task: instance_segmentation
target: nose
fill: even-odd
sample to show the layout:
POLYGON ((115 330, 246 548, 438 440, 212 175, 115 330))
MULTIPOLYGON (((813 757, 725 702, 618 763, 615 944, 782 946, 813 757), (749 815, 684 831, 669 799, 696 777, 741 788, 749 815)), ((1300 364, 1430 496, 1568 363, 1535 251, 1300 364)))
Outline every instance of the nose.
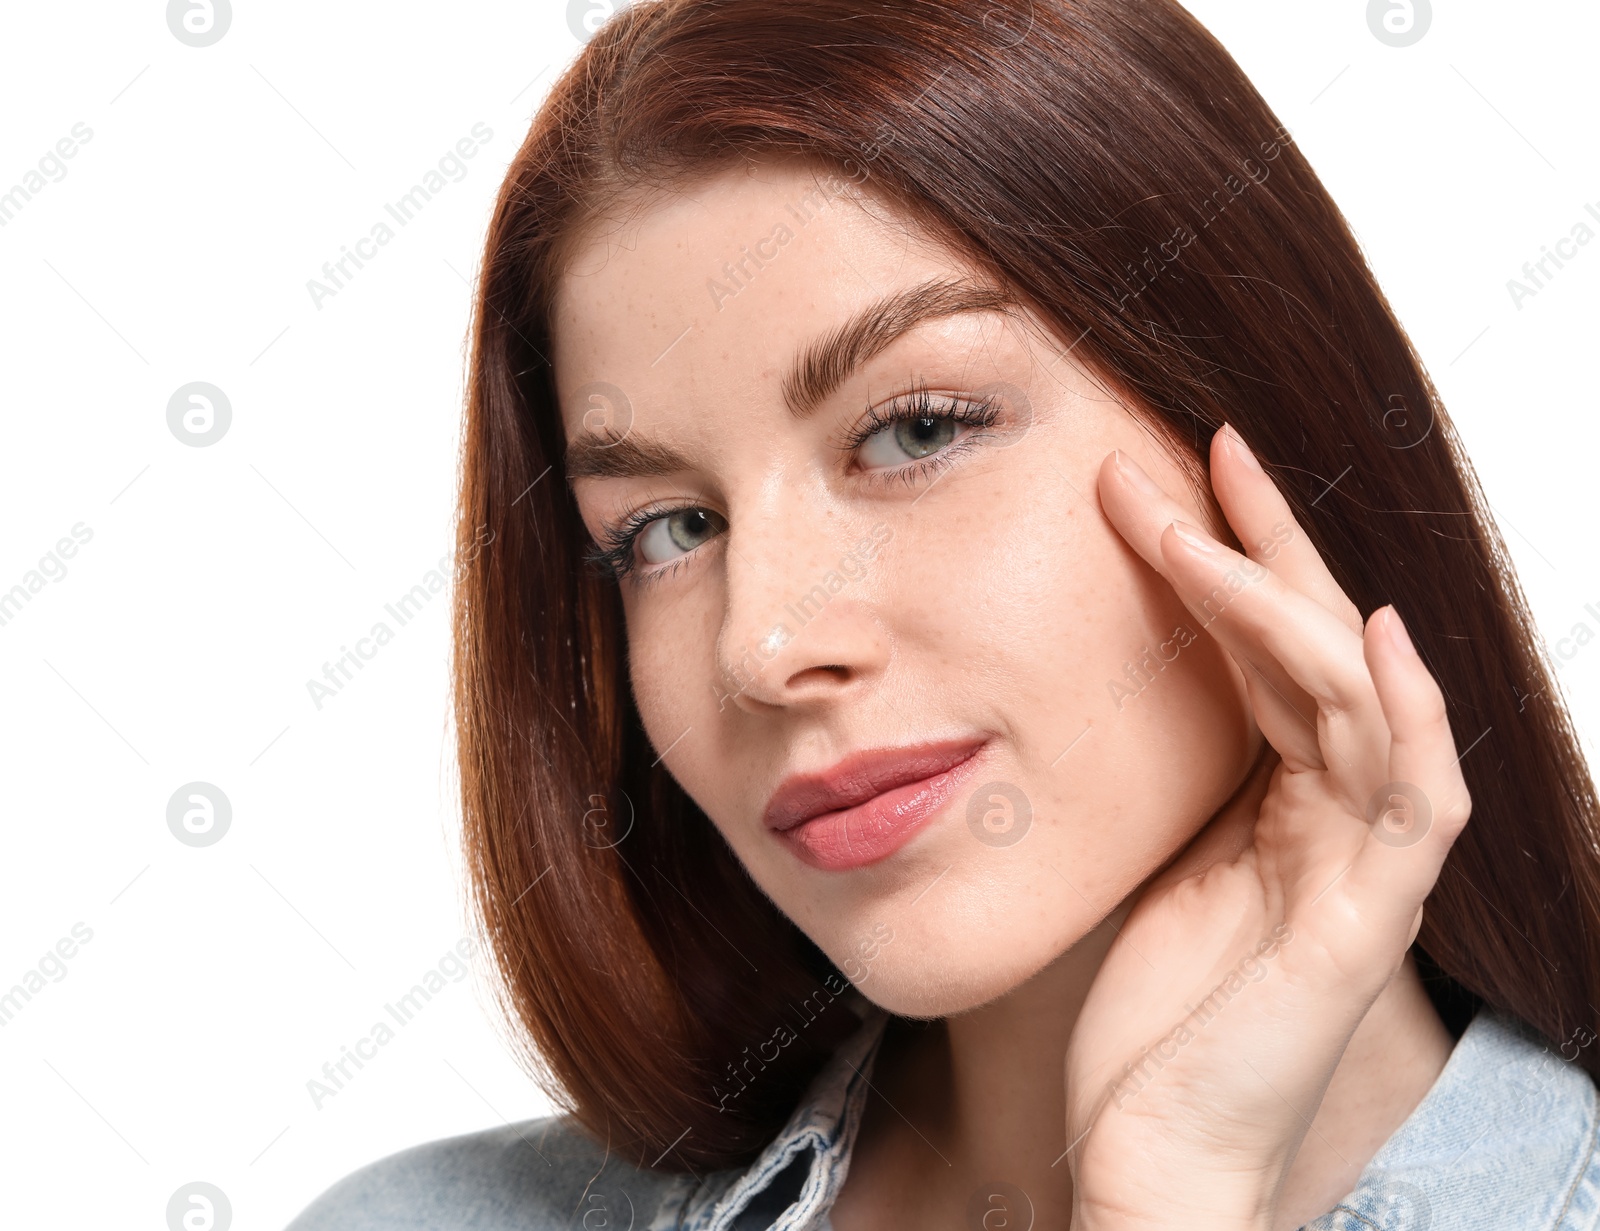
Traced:
POLYGON ((727 596, 717 649, 719 710, 733 705, 750 714, 771 713, 773 709, 838 702, 858 692, 875 688, 888 662, 890 640, 879 615, 884 586, 882 571, 886 525, 874 529, 850 526, 790 490, 759 513, 730 517, 725 563, 727 596))

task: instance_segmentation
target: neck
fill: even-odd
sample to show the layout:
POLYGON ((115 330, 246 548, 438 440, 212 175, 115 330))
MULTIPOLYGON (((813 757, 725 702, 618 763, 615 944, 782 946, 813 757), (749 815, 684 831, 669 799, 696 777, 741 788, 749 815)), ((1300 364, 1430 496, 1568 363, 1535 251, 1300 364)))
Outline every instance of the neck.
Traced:
MULTIPOLYGON (((1065 1140, 1066 1106, 1063 1057, 1079 1009, 1127 907, 1013 992, 979 1008, 928 1024, 892 1020, 875 1065, 873 1092, 853 1154, 849 1179, 831 1216, 838 1231, 905 1225, 935 1227, 981 1225, 985 1209, 1033 1211, 1033 1226, 1068 1226, 1072 1195, 1065 1140)), ((1415 1107, 1439 1075, 1453 1044, 1408 958, 1359 1026, 1338 1065, 1280 1194, 1278 1226, 1288 1231, 1330 1209, 1353 1187, 1362 1168, 1415 1107)))
POLYGON ((1009 994, 976 1009, 944 1019, 942 1087, 948 1092, 939 1126, 958 1151, 988 1165, 996 1177, 1015 1169, 1016 1144, 1027 1141, 1032 1177, 1043 1193, 1061 1186, 1070 1195, 1065 1135, 1064 1056, 1073 1025, 1101 962, 1127 912, 1124 906, 1065 954, 1009 994))

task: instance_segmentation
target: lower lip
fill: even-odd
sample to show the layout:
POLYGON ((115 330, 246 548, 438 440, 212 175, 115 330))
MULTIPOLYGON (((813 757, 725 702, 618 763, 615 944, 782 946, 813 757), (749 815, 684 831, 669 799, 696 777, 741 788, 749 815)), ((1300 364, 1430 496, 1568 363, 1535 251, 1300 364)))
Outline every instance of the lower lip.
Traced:
POLYGON ((938 775, 899 786, 850 808, 823 813, 778 834, 804 862, 823 870, 841 871, 869 865, 897 851, 938 815, 964 782, 976 771, 984 745, 980 745, 968 758, 938 775))

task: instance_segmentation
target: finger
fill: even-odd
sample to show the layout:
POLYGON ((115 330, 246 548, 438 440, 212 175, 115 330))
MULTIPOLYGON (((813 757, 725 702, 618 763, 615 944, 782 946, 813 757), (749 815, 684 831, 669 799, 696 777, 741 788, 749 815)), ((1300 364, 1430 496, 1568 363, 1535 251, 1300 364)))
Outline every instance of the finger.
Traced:
POLYGON ((1362 794, 1387 763, 1390 738, 1361 649, 1361 639, 1331 613, 1272 573, 1196 527, 1175 520, 1160 540, 1174 589, 1204 626, 1237 660, 1257 670, 1266 684, 1282 691, 1275 679, 1282 673, 1316 702, 1319 757, 1353 798, 1362 794))
POLYGON ((1231 424, 1226 423, 1214 436, 1210 448, 1212 488, 1230 525, 1251 558, 1267 566, 1294 587, 1321 604, 1358 635, 1363 628, 1359 611, 1335 580, 1318 551, 1302 529, 1281 491, 1231 424))
POLYGON ((1316 702, 1285 676, 1278 684, 1248 661, 1240 664, 1246 685, 1247 697, 1262 733, 1292 772, 1327 769, 1317 722, 1316 702))
POLYGON ((1436 801, 1436 817, 1446 816, 1451 840, 1465 823, 1472 808, 1442 691, 1416 650, 1402 619, 1391 604, 1374 613, 1364 636, 1364 652, 1391 734, 1390 772, 1397 778, 1427 784, 1436 801))
MULTIPOLYGON (((1159 542, 1163 531, 1174 519, 1199 516, 1192 510, 1172 499, 1128 456, 1119 452, 1106 455, 1097 478, 1101 503, 1114 528, 1151 567, 1166 576, 1169 570, 1159 542)), ((1263 733, 1294 771, 1323 767, 1316 722, 1317 703, 1277 665, 1259 667, 1237 658, 1254 714, 1263 733)))
POLYGON ((1467 822, 1472 807, 1440 688, 1413 647, 1398 613, 1390 606, 1379 609, 1367 623, 1363 650, 1391 736, 1387 782, 1379 786, 1368 808, 1371 829, 1351 872, 1354 890, 1360 890, 1372 910, 1393 912, 1397 923, 1408 927, 1418 906, 1432 889, 1448 851, 1467 822))
POLYGON ((1109 519, 1120 534, 1153 569, 1165 573, 1165 565, 1160 546, 1160 536, 1166 526, 1176 519, 1199 520, 1202 514, 1195 508, 1180 504, 1155 482, 1144 469, 1125 452, 1116 450, 1106 456, 1099 471, 1098 486, 1102 505, 1109 519))
POLYGON ((1264 566, 1248 559, 1201 529, 1177 519, 1164 530, 1159 540, 1166 567, 1162 570, 1196 618, 1233 653, 1264 670, 1275 664, 1324 708, 1345 713, 1378 713, 1371 681, 1361 655, 1361 638, 1319 603, 1304 595, 1264 566))

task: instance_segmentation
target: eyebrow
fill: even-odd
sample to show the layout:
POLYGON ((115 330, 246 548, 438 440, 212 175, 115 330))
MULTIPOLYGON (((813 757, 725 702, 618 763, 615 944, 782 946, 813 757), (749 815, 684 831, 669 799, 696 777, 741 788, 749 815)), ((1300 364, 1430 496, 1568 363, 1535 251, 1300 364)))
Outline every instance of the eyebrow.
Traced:
MULTIPOLYGON (((781 395, 794 420, 807 419, 862 365, 923 322, 969 312, 1013 309, 1019 305, 1016 297, 1004 288, 964 279, 934 279, 878 300, 832 331, 806 346, 798 355, 781 385, 781 395)), ((592 433, 575 437, 564 454, 568 481, 584 477, 651 477, 692 470, 695 465, 686 455, 669 445, 629 435, 612 443, 592 433)))

